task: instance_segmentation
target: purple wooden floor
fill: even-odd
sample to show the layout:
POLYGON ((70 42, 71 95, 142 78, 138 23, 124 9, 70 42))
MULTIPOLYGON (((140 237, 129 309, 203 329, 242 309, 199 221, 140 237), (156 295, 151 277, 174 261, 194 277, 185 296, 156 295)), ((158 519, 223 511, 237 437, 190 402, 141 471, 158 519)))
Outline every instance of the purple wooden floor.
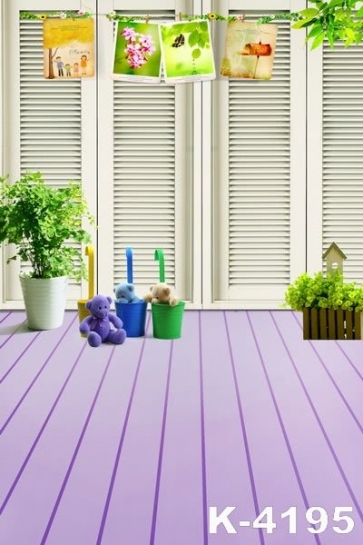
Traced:
POLYGON ((62 329, 39 333, 26 330, 23 312, 0 312, 0 539, 1 545, 313 545, 361 545, 363 541, 363 357, 363 344, 358 341, 303 341, 300 316, 287 311, 187 311, 182 339, 173 342, 153 339, 148 332, 146 339, 130 339, 122 346, 91 349, 78 334, 76 313, 68 312, 62 329), (228 506, 236 506, 229 518, 238 533, 228 534, 221 523, 216 534, 209 534, 208 516, 211 505, 221 511, 228 506), (329 515, 328 530, 314 535, 308 532, 304 513, 311 506, 323 507, 329 515), (352 507, 355 526, 350 534, 338 534, 332 531, 334 507, 352 507), (253 521, 266 506, 272 506, 277 526, 271 534, 251 527, 239 527, 239 520, 253 521), (297 534, 288 534, 288 520, 279 515, 294 505, 297 509, 297 534))

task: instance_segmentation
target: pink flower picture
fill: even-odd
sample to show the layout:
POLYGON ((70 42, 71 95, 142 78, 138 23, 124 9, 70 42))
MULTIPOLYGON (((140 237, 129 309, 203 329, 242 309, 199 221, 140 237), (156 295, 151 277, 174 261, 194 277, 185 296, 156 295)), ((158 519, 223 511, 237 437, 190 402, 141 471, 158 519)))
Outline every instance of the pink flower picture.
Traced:
POLYGON ((150 23, 145 23, 127 22, 119 21, 116 35, 115 44, 113 75, 113 79, 118 79, 145 82, 151 82, 160 81, 161 63, 161 51, 159 41, 158 25, 150 23))

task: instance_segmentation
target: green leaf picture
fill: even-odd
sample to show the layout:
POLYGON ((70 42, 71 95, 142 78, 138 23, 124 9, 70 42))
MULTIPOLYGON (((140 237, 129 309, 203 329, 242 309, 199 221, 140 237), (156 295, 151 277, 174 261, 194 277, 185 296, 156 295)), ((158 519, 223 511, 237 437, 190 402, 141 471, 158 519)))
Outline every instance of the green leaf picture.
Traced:
POLYGON ((215 79, 215 70, 213 54, 210 35, 209 22, 205 20, 194 20, 190 22, 167 23, 159 26, 161 48, 164 67, 165 79, 166 83, 171 83, 208 80, 215 79))

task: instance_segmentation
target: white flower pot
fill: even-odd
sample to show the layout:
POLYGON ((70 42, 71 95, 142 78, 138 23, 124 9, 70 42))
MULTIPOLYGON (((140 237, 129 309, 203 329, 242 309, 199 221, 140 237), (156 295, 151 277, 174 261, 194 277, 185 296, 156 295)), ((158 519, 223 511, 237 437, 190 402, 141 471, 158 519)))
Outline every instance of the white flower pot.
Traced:
POLYGON ((43 279, 34 278, 24 275, 20 275, 20 281, 25 305, 28 328, 36 330, 45 330, 54 329, 60 327, 63 323, 66 299, 66 293, 68 282, 68 277, 64 276, 60 277, 43 279))

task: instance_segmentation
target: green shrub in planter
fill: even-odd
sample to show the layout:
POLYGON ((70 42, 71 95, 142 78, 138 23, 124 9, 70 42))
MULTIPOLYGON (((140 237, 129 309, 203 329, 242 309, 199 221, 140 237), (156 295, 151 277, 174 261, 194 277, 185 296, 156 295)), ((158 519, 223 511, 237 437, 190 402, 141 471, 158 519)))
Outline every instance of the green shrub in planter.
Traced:
POLYGON ((66 187, 58 188, 46 185, 40 172, 28 172, 13 184, 7 183, 7 178, 0 178, 0 243, 5 242, 16 245, 15 255, 8 258, 8 262, 19 258, 21 262, 30 263, 31 269, 29 273, 20 275, 20 281, 24 299, 28 325, 32 329, 52 329, 60 326, 63 322, 68 278, 72 278, 78 281, 87 277, 87 271, 79 244, 92 242, 90 235, 82 226, 82 218, 87 218, 90 224, 94 226, 94 220, 89 210, 79 182, 69 182, 66 187))
POLYGON ((86 217, 94 226, 94 220, 90 213, 79 182, 69 182, 67 186, 62 188, 56 188, 45 184, 40 172, 35 173, 27 173, 18 181, 13 184, 7 183, 7 178, 0 178, 0 243, 5 241, 16 245, 16 254, 8 259, 8 261, 19 258, 23 262, 30 262, 32 270, 30 274, 33 278, 51 278, 65 276, 79 281, 87 276, 87 272, 81 250, 65 242, 82 243, 87 243, 91 242, 91 236, 82 228, 82 217, 86 217))
POLYGON ((312 276, 303 272, 287 289, 285 295, 285 307, 289 305, 294 311, 303 311, 303 339, 330 339, 339 340, 350 339, 359 340, 363 337, 361 314, 363 307, 363 286, 357 286, 355 282, 345 283, 342 272, 338 269, 325 276, 321 271, 312 276))
POLYGON ((294 310, 301 311, 305 308, 326 308, 361 311, 363 310, 363 286, 359 286, 355 282, 345 283, 343 274, 338 268, 334 272, 324 276, 322 272, 317 272, 313 277, 307 273, 302 274, 286 289, 285 298, 286 305, 294 310))

